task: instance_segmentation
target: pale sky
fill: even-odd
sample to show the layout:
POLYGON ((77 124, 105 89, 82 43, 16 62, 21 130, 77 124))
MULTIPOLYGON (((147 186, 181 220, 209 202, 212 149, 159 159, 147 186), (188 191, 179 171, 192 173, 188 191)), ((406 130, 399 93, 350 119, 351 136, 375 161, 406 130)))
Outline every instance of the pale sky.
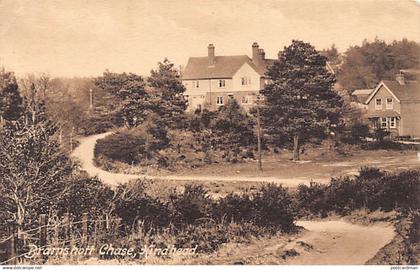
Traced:
POLYGON ((177 65, 185 65, 189 56, 207 56, 207 44, 212 43, 216 46, 216 55, 235 55, 244 54, 251 55, 251 44, 256 40, 264 50, 268 58, 275 58, 278 51, 295 39, 308 41, 320 49, 328 47, 333 43, 343 52, 348 46, 361 44, 363 39, 372 40, 376 37, 388 41, 404 38, 420 42, 420 0, 382 0, 378 1, 356 0, 290 0, 286 1, 260 0, 121 0, 0 0, 0 65, 21 75, 28 73, 48 72, 53 76, 98 76, 106 69, 116 72, 131 72, 146 74, 166 57, 177 65))

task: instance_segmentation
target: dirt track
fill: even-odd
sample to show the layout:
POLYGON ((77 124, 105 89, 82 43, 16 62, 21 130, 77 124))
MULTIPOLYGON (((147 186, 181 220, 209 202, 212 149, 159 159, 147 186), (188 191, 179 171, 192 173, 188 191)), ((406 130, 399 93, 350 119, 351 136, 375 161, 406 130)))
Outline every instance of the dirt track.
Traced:
POLYGON ((332 221, 298 221, 297 225, 303 226, 307 231, 298 240, 313 246, 313 249, 303 253, 287 261, 287 264, 364 264, 376 254, 378 250, 391 241, 395 234, 392 226, 385 223, 379 223, 369 226, 356 225, 342 220, 336 220, 332 221))
POLYGON ((195 175, 191 176, 183 175, 180 176, 176 175, 154 176, 150 175, 113 173, 100 169, 94 165, 94 149, 97 140, 104 138, 112 133, 110 132, 100 134, 87 137, 80 139, 80 144, 73 152, 71 156, 79 161, 82 169, 86 171, 91 177, 96 176, 104 182, 110 185, 116 185, 119 183, 124 183, 130 180, 145 177, 159 180, 163 179, 174 180, 201 181, 215 180, 220 181, 257 181, 281 183, 286 186, 297 186, 300 184, 308 184, 311 180, 307 178, 282 179, 275 177, 266 177, 268 176, 259 177, 221 176, 213 176, 215 175, 207 176, 195 175))
POLYGON ((327 183, 333 176, 346 175, 356 175, 361 166, 372 166, 384 169, 397 169, 420 168, 420 163, 414 153, 404 155, 392 153, 385 156, 365 157, 354 160, 316 162, 304 161, 299 163, 283 162, 276 162, 275 165, 278 169, 272 172, 266 171, 261 175, 256 174, 254 169, 247 164, 242 165, 247 169, 252 171, 252 175, 246 172, 236 175, 236 171, 235 166, 226 171, 220 172, 214 170, 214 168, 204 168, 190 173, 173 175, 156 175, 134 174, 126 174, 109 172, 96 167, 93 162, 95 145, 97 140, 105 137, 112 132, 105 133, 91 136, 80 139, 80 145, 72 152, 72 157, 80 161, 82 169, 86 171, 91 176, 97 176, 104 182, 113 186, 130 180, 144 177, 157 180, 194 181, 225 181, 248 182, 272 182, 280 184, 290 187, 295 187, 301 184, 309 184, 311 180, 316 182, 327 183))

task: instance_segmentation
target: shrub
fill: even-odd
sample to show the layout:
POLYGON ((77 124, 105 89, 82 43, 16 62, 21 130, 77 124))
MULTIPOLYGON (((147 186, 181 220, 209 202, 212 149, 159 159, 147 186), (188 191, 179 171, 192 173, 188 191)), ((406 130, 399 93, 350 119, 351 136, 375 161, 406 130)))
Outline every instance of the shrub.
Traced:
POLYGON ((192 224, 204 218, 209 219, 210 217, 211 204, 211 200, 202 185, 194 185, 186 185, 183 193, 179 194, 173 193, 170 197, 172 212, 172 220, 177 226, 181 226, 187 224, 192 224))
POLYGON ((170 224, 170 214, 168 205, 156 198, 153 198, 147 195, 144 190, 144 183, 138 180, 126 184, 118 185, 114 202, 114 211, 121 219, 126 232, 132 231, 137 226, 137 222, 140 221, 143 225, 145 230, 147 231, 152 228, 160 229, 166 227, 170 224))
POLYGON ((291 202, 292 202, 287 190, 281 186, 278 186, 273 184, 269 184, 263 186, 260 191, 255 194, 253 200, 255 209, 253 214, 255 215, 255 221, 256 225, 270 227, 275 227, 280 229, 284 231, 290 231, 294 227, 293 223, 294 219, 293 211, 291 202))
POLYGON ((301 214, 314 214, 316 215, 321 214, 321 216, 326 216, 326 213, 331 210, 330 206, 327 203, 325 197, 326 189, 326 185, 321 184, 313 182, 310 182, 310 187, 302 184, 298 186, 298 190, 296 194, 297 204, 297 208, 301 214))
POLYGON ((160 121, 155 119, 155 117, 150 116, 142 125, 138 127, 117 132, 97 141, 95 148, 95 157, 99 158, 101 156, 105 157, 113 161, 120 161, 128 164, 149 163, 156 163, 165 166, 167 162, 158 152, 163 149, 169 146, 169 140, 165 126, 160 121))
POLYGON ((108 136, 103 139, 98 140, 95 146, 95 157, 102 155, 110 159, 116 161, 121 161, 130 164, 135 164, 140 162, 144 158, 146 158, 146 140, 144 135, 140 133, 136 130, 128 130, 119 132, 112 134, 108 136))
POLYGON ((96 217, 109 212, 111 207, 111 203, 114 193, 111 188, 100 181, 97 177, 91 178, 81 176, 77 176, 69 182, 67 191, 59 202, 58 210, 59 208, 59 214, 68 213, 77 218, 81 217, 83 213, 88 213, 92 217, 96 217))
POLYGON ((294 226, 294 213, 291 198, 287 190, 280 186, 269 184, 261 187, 259 191, 249 194, 246 192, 241 195, 231 194, 222 199, 214 206, 213 213, 215 219, 221 221, 225 220, 235 222, 249 222, 261 227, 277 230, 290 231, 294 226))
POLYGON ((396 210, 400 212, 406 212, 419 209, 420 205, 420 199, 418 195, 420 191, 420 171, 405 171, 398 173, 386 173, 374 168, 363 168, 360 173, 356 178, 343 177, 332 180, 328 185, 324 185, 313 183, 309 186, 300 185, 296 194, 296 205, 300 214, 306 215, 311 214, 324 216, 331 211, 343 215, 347 214, 351 211, 362 208, 366 208, 372 211, 376 210, 389 211, 396 210))

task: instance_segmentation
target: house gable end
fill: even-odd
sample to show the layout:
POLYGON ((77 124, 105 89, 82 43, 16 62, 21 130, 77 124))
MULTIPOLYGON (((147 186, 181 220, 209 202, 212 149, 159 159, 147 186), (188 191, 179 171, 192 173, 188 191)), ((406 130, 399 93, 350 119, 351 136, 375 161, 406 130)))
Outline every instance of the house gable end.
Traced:
POLYGON ((383 81, 382 80, 379 84, 371 94, 366 101, 365 104, 369 104, 371 101, 376 95, 381 88, 384 87, 395 99, 396 100, 400 103, 401 102, 399 98, 395 95, 383 81))

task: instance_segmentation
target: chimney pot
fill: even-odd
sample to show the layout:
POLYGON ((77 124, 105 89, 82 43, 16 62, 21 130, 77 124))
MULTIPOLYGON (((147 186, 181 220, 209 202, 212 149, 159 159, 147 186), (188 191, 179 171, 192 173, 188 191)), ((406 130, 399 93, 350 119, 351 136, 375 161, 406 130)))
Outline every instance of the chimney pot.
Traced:
POLYGON ((404 85, 405 83, 405 78, 403 73, 401 72, 396 75, 396 80, 400 85, 404 85))
POLYGON ((213 44, 209 44, 208 47, 208 55, 209 65, 211 66, 215 64, 215 46, 213 44))
POLYGON ((265 59, 265 54, 264 49, 259 49, 259 56, 260 58, 258 59, 263 60, 265 59))
POLYGON ((259 61, 259 46, 257 42, 254 42, 252 45, 252 60, 256 65, 259 61))

